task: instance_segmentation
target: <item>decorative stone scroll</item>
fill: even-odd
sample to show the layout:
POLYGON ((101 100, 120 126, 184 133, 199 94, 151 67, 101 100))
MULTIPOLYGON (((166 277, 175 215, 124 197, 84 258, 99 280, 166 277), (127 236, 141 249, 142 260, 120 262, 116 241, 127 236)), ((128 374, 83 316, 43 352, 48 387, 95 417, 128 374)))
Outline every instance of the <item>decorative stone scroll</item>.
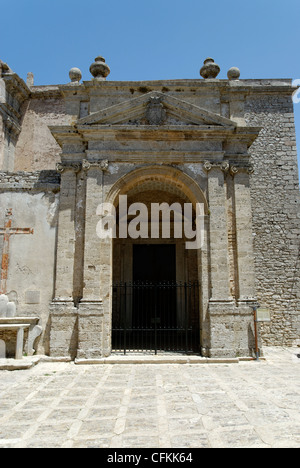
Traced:
POLYGON ((224 161, 216 163, 212 163, 208 161, 206 161, 205 160, 203 168, 208 172, 215 168, 219 168, 220 169, 224 172, 228 172, 228 171, 230 167, 229 163, 226 161, 224 161))
POLYGON ((92 168, 96 167, 105 172, 108 170, 109 162, 108 160, 103 160, 95 161, 91 162, 85 159, 80 163, 75 162, 65 163, 65 162, 56 164, 56 168, 57 172, 62 173, 67 170, 74 170, 76 173, 81 171, 82 170, 87 171, 92 168))
POLYGON ((41 335, 43 330, 41 326, 37 325, 36 326, 31 329, 33 330, 30 330, 28 338, 28 345, 27 343, 28 349, 28 353, 27 351, 28 356, 33 356, 35 352, 34 345, 36 339, 41 335))
POLYGON ((56 168, 57 172, 62 173, 67 170, 74 170, 76 173, 80 171, 82 167, 81 163, 73 163, 69 162, 71 163, 57 163, 56 168))
POLYGON ((109 162, 108 160, 101 160, 93 162, 91 162, 87 160, 83 160, 82 166, 82 170, 87 171, 92 168, 98 168, 104 172, 105 172, 108 170, 109 162))
POLYGON ((249 174, 253 174, 254 172, 254 168, 251 164, 247 164, 242 166, 231 164, 227 161, 219 162, 215 163, 213 162, 205 161, 203 165, 204 169, 208 172, 212 170, 214 168, 218 168, 224 172, 224 173, 228 173, 228 172, 233 176, 237 174, 239 172, 246 172, 249 174))
POLYGON ((233 176, 240 172, 245 172, 249 174, 250 175, 254 173, 254 169, 253 165, 249 164, 248 165, 240 166, 230 165, 230 174, 233 176))

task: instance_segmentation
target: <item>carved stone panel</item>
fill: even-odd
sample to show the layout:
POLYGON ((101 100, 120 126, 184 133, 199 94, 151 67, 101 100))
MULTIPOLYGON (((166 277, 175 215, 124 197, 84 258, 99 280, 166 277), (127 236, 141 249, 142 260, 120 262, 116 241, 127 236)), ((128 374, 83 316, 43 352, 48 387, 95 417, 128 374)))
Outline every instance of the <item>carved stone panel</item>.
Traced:
POLYGON ((167 114, 163 105, 161 102, 161 98, 159 97, 151 97, 148 104, 146 112, 146 118, 149 125, 161 125, 165 122, 167 115, 167 114))

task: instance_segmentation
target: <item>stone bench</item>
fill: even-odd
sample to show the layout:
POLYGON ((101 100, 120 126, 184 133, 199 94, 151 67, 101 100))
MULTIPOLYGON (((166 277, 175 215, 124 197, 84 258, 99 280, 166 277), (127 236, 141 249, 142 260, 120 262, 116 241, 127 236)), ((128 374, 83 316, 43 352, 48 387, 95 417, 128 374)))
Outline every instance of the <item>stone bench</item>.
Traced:
POLYGON ((24 347, 24 332, 27 328, 28 330, 27 348, 26 351, 28 356, 32 356, 35 351, 33 347, 36 339, 40 336, 42 332, 42 328, 38 324, 40 318, 34 317, 14 317, 10 318, 6 317, 4 318, 0 318, 0 331, 16 331, 17 333, 15 359, 22 359, 24 347))

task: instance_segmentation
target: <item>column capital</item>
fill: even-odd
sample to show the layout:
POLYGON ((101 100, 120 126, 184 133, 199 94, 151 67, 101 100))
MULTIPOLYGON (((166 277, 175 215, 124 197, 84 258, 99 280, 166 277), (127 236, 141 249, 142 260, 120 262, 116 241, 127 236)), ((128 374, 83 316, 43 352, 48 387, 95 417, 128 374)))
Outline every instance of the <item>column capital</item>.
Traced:
POLYGON ((214 169, 219 169, 223 171, 225 173, 227 173, 230 168, 229 162, 227 161, 215 162, 205 161, 203 166, 206 171, 209 172, 214 169))
POLYGON ((82 166, 81 163, 73 162, 62 162, 56 164, 56 168, 57 172, 62 173, 68 170, 71 170, 75 172, 76 173, 80 171, 82 166))
POLYGON ((214 169, 218 169, 224 172, 225 174, 229 173, 233 176, 239 173, 243 172, 248 174, 252 174, 254 173, 254 169, 253 165, 249 163, 245 163, 241 164, 228 161, 216 162, 205 161, 203 165, 203 167, 208 173, 212 170, 214 169))
POLYGON ((234 165, 230 165, 230 173, 233 177, 234 176, 239 173, 246 173, 250 175, 254 173, 254 168, 252 164, 245 164, 242 166, 236 165, 232 164, 234 165))
POLYGON ((109 162, 108 160, 88 161, 90 160, 84 159, 82 163, 82 169, 85 171, 87 171, 91 169, 92 168, 97 168, 101 170, 102 172, 106 172, 108 170, 109 162))

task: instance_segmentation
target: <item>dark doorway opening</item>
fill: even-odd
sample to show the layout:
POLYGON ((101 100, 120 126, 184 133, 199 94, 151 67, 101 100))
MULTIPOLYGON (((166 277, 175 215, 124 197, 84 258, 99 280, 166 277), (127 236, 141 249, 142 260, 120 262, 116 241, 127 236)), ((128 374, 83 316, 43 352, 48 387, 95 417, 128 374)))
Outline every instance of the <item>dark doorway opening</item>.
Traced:
POLYGON ((170 281, 176 281, 176 245, 160 244, 158 245, 133 245, 133 281, 165 282, 170 281))
POLYGON ((176 281, 176 244, 156 244, 148 245, 133 245, 132 260, 132 281, 124 282, 113 282, 113 303, 112 346, 113 351, 126 353, 139 351, 154 352, 165 352, 198 353, 200 349, 199 306, 199 285, 197 281, 191 282, 176 281))
POLYGON ((132 320, 133 327, 138 328, 152 328, 159 327, 160 329, 175 328, 177 324, 176 288, 171 286, 176 280, 176 245, 133 245, 133 283, 136 287, 133 289, 132 320))

